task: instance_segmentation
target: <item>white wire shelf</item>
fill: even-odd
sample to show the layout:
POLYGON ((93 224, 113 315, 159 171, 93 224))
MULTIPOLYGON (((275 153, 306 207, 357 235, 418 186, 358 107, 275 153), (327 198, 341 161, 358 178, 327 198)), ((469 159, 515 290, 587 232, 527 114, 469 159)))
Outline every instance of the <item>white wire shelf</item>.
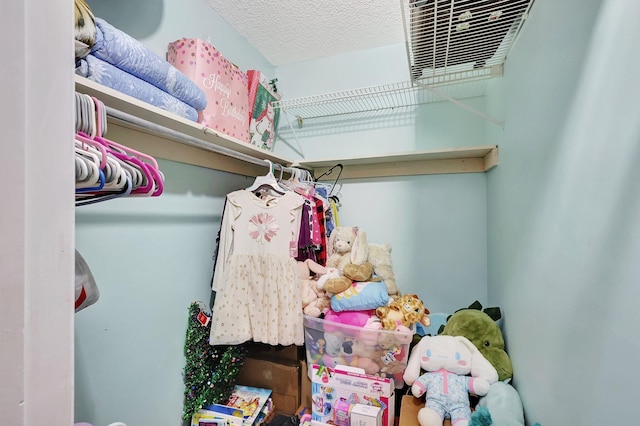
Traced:
POLYGON ((503 65, 529 12, 534 0, 400 0, 402 9, 411 81, 420 81, 425 84, 432 84, 432 81, 447 76, 452 81, 459 80, 460 74, 469 73, 480 76, 486 69, 503 65))
POLYGON ((274 103, 274 106, 297 118, 300 125, 304 120, 330 118, 343 115, 367 116, 386 110, 405 109, 429 103, 446 100, 450 97, 460 99, 481 96, 485 94, 486 84, 483 80, 502 70, 496 69, 486 69, 484 75, 480 76, 470 73, 466 79, 459 79, 456 86, 448 86, 450 80, 448 76, 443 76, 429 86, 440 88, 436 93, 425 86, 408 81, 353 89, 325 94, 282 100, 274 103))

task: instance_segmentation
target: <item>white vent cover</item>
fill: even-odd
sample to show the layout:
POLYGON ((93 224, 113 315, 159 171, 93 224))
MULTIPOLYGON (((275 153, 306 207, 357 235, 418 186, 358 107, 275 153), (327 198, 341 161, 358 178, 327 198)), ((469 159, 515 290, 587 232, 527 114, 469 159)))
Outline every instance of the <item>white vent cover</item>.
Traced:
MULTIPOLYGON (((500 74, 501 70, 495 68, 501 68, 527 14, 534 0, 401 0, 407 45, 407 50, 411 80, 431 84, 433 78, 441 79, 444 75, 454 76, 459 73, 477 70, 478 77, 487 75, 486 69, 493 69, 492 75, 500 74)), ((453 76, 450 81, 457 80, 453 76)))

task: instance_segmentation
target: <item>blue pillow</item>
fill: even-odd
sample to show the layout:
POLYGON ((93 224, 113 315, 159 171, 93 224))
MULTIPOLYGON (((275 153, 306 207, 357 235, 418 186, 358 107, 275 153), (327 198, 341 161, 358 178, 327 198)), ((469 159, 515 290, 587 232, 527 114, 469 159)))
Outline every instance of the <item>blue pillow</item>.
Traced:
POLYGON ((353 285, 346 290, 331 297, 331 309, 336 312, 345 311, 353 311, 375 309, 381 306, 386 306, 390 300, 388 293, 387 287, 383 280, 378 282, 354 282, 353 285))

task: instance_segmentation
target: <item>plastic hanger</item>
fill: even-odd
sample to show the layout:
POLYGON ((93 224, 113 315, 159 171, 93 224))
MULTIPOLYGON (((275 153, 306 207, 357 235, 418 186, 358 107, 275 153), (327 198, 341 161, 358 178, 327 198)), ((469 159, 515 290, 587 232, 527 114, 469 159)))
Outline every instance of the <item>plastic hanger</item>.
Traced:
POLYGON ((269 189, 274 191, 278 194, 283 195, 286 191, 278 182, 273 173, 274 167, 273 163, 269 160, 265 160, 269 165, 269 172, 265 175, 256 177, 255 181, 250 187, 246 188, 247 191, 254 192, 261 188, 268 187, 269 189))
POLYGON ((163 191, 164 187, 163 183, 164 177, 160 172, 157 162, 153 157, 124 146, 105 138, 99 135, 103 134, 102 128, 103 122, 102 122, 104 107, 102 103, 97 98, 92 98, 96 107, 97 113, 96 117, 97 131, 97 135, 94 139, 106 145, 115 157, 132 165, 140 170, 144 178, 142 186, 136 187, 131 193, 131 195, 138 195, 159 196, 163 191))
MULTIPOLYGON (((161 179, 157 177, 158 173, 138 158, 128 154, 122 145, 116 143, 99 135, 102 133, 100 119, 100 114, 97 114, 97 136, 93 139, 103 144, 108 149, 108 155, 121 161, 121 165, 128 171, 132 177, 133 188, 129 195, 142 195, 146 196, 153 195, 160 195, 163 188, 162 183, 154 182, 161 179)), ((101 107, 96 103, 97 108, 101 107)))
POLYGON ((130 179, 128 177, 126 180, 126 184, 123 189, 119 192, 93 195, 85 197, 76 198, 75 206, 80 206, 92 204, 126 196, 130 194, 133 187, 130 179))

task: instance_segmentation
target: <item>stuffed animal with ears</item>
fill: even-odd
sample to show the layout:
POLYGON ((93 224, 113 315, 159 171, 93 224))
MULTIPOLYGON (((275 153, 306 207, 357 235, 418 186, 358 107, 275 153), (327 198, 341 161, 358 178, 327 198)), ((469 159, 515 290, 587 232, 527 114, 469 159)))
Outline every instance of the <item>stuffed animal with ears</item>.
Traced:
POLYGON ((330 308, 330 298, 323 290, 318 288, 317 284, 317 280, 313 278, 313 274, 323 275, 327 272, 326 268, 310 259, 303 261, 298 261, 297 263, 300 275, 300 279, 302 302, 302 307, 304 314, 315 317, 318 317, 330 308))
POLYGON ((500 381, 504 381, 513 377, 513 370, 511 360, 505 349, 505 342, 500 328, 497 322, 501 317, 500 308, 488 308, 484 310, 480 310, 481 306, 479 302, 475 302, 468 308, 459 310, 449 317, 443 329, 440 334, 455 336, 463 336, 470 340, 483 355, 494 367, 498 372, 500 381))
POLYGON ((398 293, 398 289, 394 272, 392 267, 391 250, 391 246, 387 244, 368 244, 367 237, 365 231, 357 227, 346 227, 337 227, 331 232, 327 246, 328 255, 327 266, 338 268, 342 273, 347 264, 361 265, 368 261, 373 267, 374 273, 384 281, 387 287, 388 295, 393 296, 398 293))
POLYGON ((463 336, 473 343, 474 345, 493 366, 498 373, 499 381, 491 385, 486 395, 479 398, 478 407, 483 409, 472 417, 471 425, 493 424, 503 426, 524 426, 524 409, 517 390, 509 382, 513 376, 513 370, 511 360, 505 349, 504 339, 500 328, 497 322, 502 317, 500 307, 482 309, 482 305, 477 301, 467 308, 459 310, 449 317, 441 333, 442 335, 463 336), (491 423, 486 423, 487 413, 491 423))
POLYGON ((380 318, 383 328, 387 330, 395 330, 399 323, 406 327, 411 327, 413 324, 420 323, 427 327, 430 325, 429 310, 425 308, 423 302, 414 294, 408 294, 400 297, 394 300, 387 306, 381 306, 376 309, 376 315, 380 318))
POLYGON ((461 336, 424 336, 413 349, 403 376, 405 382, 411 386, 412 393, 416 398, 426 394, 426 400, 425 407, 418 412, 418 421, 421 426, 442 426, 446 414, 451 417, 451 422, 457 426, 468 426, 471 413, 468 392, 478 395, 486 395, 492 383, 498 381, 498 374, 494 367, 489 363, 469 340, 461 336), (421 369, 427 371, 420 376, 421 369))

